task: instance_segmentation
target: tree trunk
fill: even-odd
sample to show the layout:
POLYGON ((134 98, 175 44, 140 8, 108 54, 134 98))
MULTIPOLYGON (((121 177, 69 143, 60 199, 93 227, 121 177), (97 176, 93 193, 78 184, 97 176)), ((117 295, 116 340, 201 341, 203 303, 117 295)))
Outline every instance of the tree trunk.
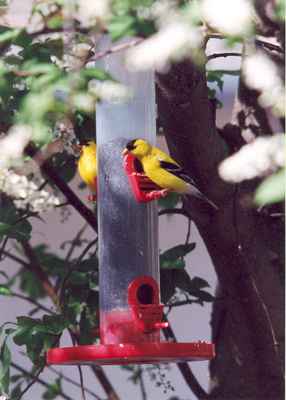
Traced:
MULTIPOLYGON (((219 287, 213 309, 212 328, 217 355, 210 365, 211 381, 209 399, 229 400, 242 399, 269 399, 276 400, 284 398, 284 292, 280 261, 279 246, 283 240, 283 227, 271 218, 257 213, 255 209, 246 207, 242 200, 253 191, 253 183, 246 183, 239 185, 228 185, 219 178, 217 170, 218 165, 227 155, 227 146, 217 132, 213 115, 207 93, 205 74, 188 61, 176 65, 165 75, 157 75, 160 123, 164 131, 171 154, 177 159, 206 195, 219 206, 219 211, 212 215, 202 213, 195 201, 188 198, 185 202, 185 207, 192 216, 206 245, 213 262, 219 281, 219 287)), ((240 131, 234 130, 234 134, 240 131)))

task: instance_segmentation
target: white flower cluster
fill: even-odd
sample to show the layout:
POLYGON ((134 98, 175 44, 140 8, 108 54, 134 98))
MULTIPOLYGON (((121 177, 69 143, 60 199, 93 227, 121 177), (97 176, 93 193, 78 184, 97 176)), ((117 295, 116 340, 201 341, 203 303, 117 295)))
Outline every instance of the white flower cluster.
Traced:
POLYGON ((39 190, 37 185, 32 181, 28 180, 27 176, 21 176, 10 170, 6 169, 0 169, 0 191, 12 198, 14 203, 16 207, 22 209, 26 209, 28 205, 33 213, 34 212, 41 213, 49 210, 60 204, 60 200, 52 194, 44 190, 39 190))
POLYGON ((283 82, 281 77, 280 77, 278 68, 272 60, 265 54, 258 50, 257 52, 246 57, 242 66, 242 72, 246 83, 249 87, 259 91, 260 92, 259 99, 260 104, 264 107, 272 107, 275 113, 280 116, 285 115, 285 91, 283 82))
POLYGON ((89 26, 97 23, 97 22, 101 23, 106 21, 110 17, 111 13, 111 0, 78 0, 78 13, 77 17, 83 26, 89 26))
POLYGON ((101 81, 91 80, 89 84, 88 90, 90 94, 95 95, 98 99, 109 102, 114 103, 120 103, 125 102, 132 98, 133 94, 132 90, 127 86, 117 82, 111 81, 101 81))
POLYGON ((171 61, 177 61, 191 54, 192 50, 198 48, 202 40, 202 37, 198 29, 192 26, 187 21, 177 20, 168 24, 167 24, 155 34, 137 46, 128 51, 126 61, 129 68, 133 70, 142 70, 155 69, 159 71, 164 71, 169 65, 171 61))
POLYGON ((244 180, 251 179, 260 176, 264 176, 284 166, 285 164, 285 134, 277 134, 270 137, 258 137, 252 142, 242 147, 239 151, 222 162, 219 167, 219 175, 226 181, 238 183, 244 180))
POLYGON ((7 168, 20 162, 21 158, 22 158, 24 149, 32 138, 32 130, 29 126, 23 125, 14 125, 10 130, 7 135, 2 138, 0 136, 0 168, 7 168))
POLYGON ((227 35, 242 36, 246 35, 251 32, 253 21, 253 17, 255 13, 253 6, 249 0, 203 0, 202 7, 202 16, 206 23, 220 32, 227 35))

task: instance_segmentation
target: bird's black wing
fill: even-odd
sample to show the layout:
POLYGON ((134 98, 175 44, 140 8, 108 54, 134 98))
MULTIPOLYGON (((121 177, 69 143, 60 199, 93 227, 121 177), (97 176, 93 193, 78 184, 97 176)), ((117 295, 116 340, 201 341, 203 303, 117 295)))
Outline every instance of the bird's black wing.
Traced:
POLYGON ((181 179, 188 183, 192 184, 192 185, 196 186, 196 185, 194 181, 186 172, 183 168, 178 165, 171 163, 166 161, 160 160, 160 166, 167 171, 181 179))

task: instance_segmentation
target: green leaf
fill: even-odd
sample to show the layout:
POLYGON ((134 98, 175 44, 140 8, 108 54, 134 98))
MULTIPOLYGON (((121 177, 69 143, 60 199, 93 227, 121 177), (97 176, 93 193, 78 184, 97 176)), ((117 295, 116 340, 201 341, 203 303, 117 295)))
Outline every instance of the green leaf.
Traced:
POLYGON ((2 205, 0 209, 0 238, 6 236, 10 236, 8 237, 14 238, 20 241, 25 241, 30 239, 31 235, 32 227, 30 223, 26 220, 21 219, 18 211, 15 207, 11 201, 8 201, 2 205))
POLYGON ((61 334, 63 330, 67 328, 69 325, 68 321, 66 321, 62 315, 45 315, 43 316, 42 327, 42 331, 48 333, 55 335, 57 335, 61 334))
POLYGON ((200 303, 207 302, 213 302, 215 298, 209 293, 205 291, 201 290, 200 290, 196 292, 195 291, 195 296, 202 302, 200 303))
POLYGON ((7 279, 5 280, 9 280, 9 277, 5 271, 1 271, 0 269, 0 275, 1 275, 5 278, 7 279))
POLYGON ((45 400, 52 400, 56 398, 62 391, 61 382, 61 378, 57 378, 53 384, 49 384, 48 389, 43 393, 42 398, 45 400))
POLYGON ((12 390, 10 394, 10 398, 13 399, 18 399, 21 394, 22 390, 22 382, 18 384, 12 389, 12 390))
POLYGON ((110 34, 113 41, 115 41, 125 36, 133 36, 136 32, 135 24, 136 22, 136 18, 130 15, 120 15, 122 16, 117 16, 113 17, 108 25, 108 30, 110 34))
POLYGON ((189 253, 195 248, 196 244, 194 243, 190 243, 188 244, 178 245, 174 247, 169 249, 160 255, 160 267, 163 268, 184 268, 185 266, 185 262, 181 259, 189 253))
POLYGON ((47 23, 48 28, 53 29, 60 29, 63 25, 63 19, 61 15, 57 15, 59 16, 55 16, 49 19, 47 23))
POLYGON ((11 291, 10 288, 5 285, 0 285, 0 295, 8 296, 11 295, 11 291))
POLYGON ((279 171, 265 179, 260 185, 257 190, 255 194, 255 202, 259 205, 263 205, 275 203, 282 201, 285 197, 285 167, 279 171))
POLYGON ((51 74, 49 73, 59 72, 58 66, 57 68, 56 65, 48 63, 42 63, 36 62, 33 60, 34 61, 29 61, 23 64, 22 66, 22 70, 29 73, 29 74, 34 75, 51 74))
POLYGON ((21 31, 22 30, 16 29, 8 29, 4 32, 0 33, 0 45, 1 43, 12 42, 18 36, 21 31))
POLYGON ((20 271, 19 280, 20 278, 20 289, 24 292, 30 297, 36 300, 40 298, 46 297, 46 293, 43 288, 41 283, 39 282, 35 282, 35 274, 29 271, 24 268, 23 267, 20 271))
POLYGON ((191 279, 191 285, 192 289, 198 289, 198 290, 206 287, 210 287, 209 283, 205 280, 199 277, 193 277, 195 278, 191 279))
POLYGON ((220 90, 221 91, 223 90, 224 80, 222 79, 223 75, 223 72, 219 70, 211 70, 207 71, 207 80, 208 82, 212 82, 216 83, 220 90))
POLYGON ((4 340, 4 341, 1 347, 1 353, 0 360, 1 364, 0 373, 0 392, 8 393, 9 392, 10 378, 10 371, 11 357, 11 353, 9 349, 7 344, 7 340, 4 340))
POLYGON ((81 70, 81 75, 83 78, 100 80, 101 81, 109 80, 113 80, 112 76, 108 73, 102 69, 95 67, 89 67, 81 70))

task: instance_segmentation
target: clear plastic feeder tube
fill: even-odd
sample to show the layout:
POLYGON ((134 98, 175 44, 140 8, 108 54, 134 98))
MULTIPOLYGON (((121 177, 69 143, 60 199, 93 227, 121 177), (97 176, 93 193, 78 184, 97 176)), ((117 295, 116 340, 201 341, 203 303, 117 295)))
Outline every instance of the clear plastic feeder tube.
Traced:
MULTIPOLYGON (((134 96, 124 103, 101 102, 97 107, 96 114, 96 125, 99 169, 98 192, 99 240, 100 288, 100 318, 101 342, 105 344, 127 343, 147 341, 159 341, 159 330, 152 333, 144 333, 136 326, 128 301, 128 291, 132 282, 138 278, 146 276, 154 278, 159 288, 158 237, 158 219, 156 202, 146 204, 138 203, 135 199, 123 166, 123 159, 122 152, 127 142, 133 139, 142 138, 154 144, 156 139, 156 112, 154 74, 150 72, 139 73, 131 72, 124 66, 124 51, 105 57, 101 65, 117 80, 130 88, 134 96)), ((148 285, 142 285, 141 295, 148 297, 148 285)), ((142 303, 148 304, 149 300, 145 298, 142 303)), ((102 46, 111 46, 106 41, 102 46)))

